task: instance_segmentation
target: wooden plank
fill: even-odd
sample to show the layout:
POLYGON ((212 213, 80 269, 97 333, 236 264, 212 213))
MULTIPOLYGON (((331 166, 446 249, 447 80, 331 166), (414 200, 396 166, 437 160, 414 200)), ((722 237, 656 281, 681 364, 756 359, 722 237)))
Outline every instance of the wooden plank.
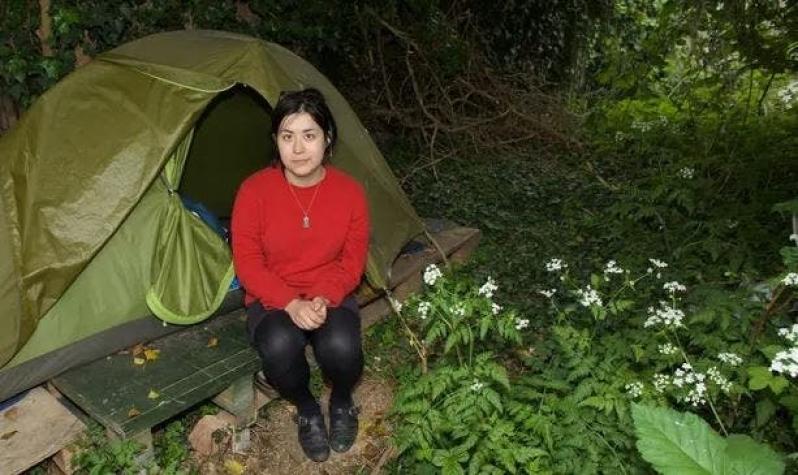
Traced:
MULTIPOLYGON (((455 262, 462 262, 472 253, 480 241, 481 233, 480 229, 457 226, 451 223, 445 222, 436 227, 440 228, 430 233, 447 256, 455 262)), ((393 264, 390 277, 390 287, 394 288, 431 263, 437 263, 443 260, 437 248, 425 237, 419 240, 424 245, 424 249, 418 252, 399 256, 393 264)), ((363 307, 382 296, 382 290, 374 288, 365 283, 358 290, 356 297, 359 305, 363 307)))
POLYGON ((146 430, 182 411, 221 392, 242 376, 253 373, 259 369, 260 364, 257 354, 248 343, 243 309, 214 319, 206 325, 197 325, 190 330, 176 333, 155 341, 147 346, 160 351, 158 359, 141 365, 135 365, 131 354, 119 353, 72 370, 54 379, 53 383, 63 394, 105 427, 121 437, 129 437, 146 430))
POLYGON ((0 412, 0 473, 18 474, 46 459, 76 440, 87 427, 64 407, 44 388, 38 387, 33 389, 14 405, 0 412))
MULTIPOLYGON (((423 269, 430 264, 443 261, 440 254, 435 246, 427 246, 424 251, 414 254, 400 256, 394 264, 391 276, 391 287, 395 287, 408 279, 415 273, 423 269)), ((481 236, 480 230, 474 228, 456 227, 432 234, 447 256, 455 254, 461 249, 466 248, 466 252, 457 255, 467 256, 477 245, 481 236)))
POLYGON ((226 389, 213 398, 213 402, 233 415, 236 421, 236 428, 243 428, 252 424, 257 420, 257 409, 256 404, 253 378, 252 374, 246 374, 235 381, 226 389))

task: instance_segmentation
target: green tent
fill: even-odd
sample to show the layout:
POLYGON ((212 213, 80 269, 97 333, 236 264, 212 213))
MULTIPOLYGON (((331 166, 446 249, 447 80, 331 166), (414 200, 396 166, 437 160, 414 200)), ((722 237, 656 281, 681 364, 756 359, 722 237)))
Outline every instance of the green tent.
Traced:
POLYGON ((390 266, 404 244, 423 231, 423 226, 371 138, 343 97, 313 66, 280 46, 245 36, 215 31, 180 31, 151 35, 102 54, 64 79, 38 99, 14 128, 0 139, 0 401, 86 359, 88 347, 112 348, 107 341, 122 343, 153 334, 153 314, 170 323, 187 324, 199 322, 213 314, 230 295, 229 289, 233 274, 230 251, 223 239, 183 206, 181 195, 202 203, 218 216, 229 217, 236 188, 245 177, 271 161, 270 107, 282 91, 314 86, 324 93, 339 125, 340 137, 332 163, 358 179, 367 191, 372 219, 372 239, 366 273, 370 285, 381 289, 389 279, 390 266), (134 327, 144 321, 150 330, 134 327))

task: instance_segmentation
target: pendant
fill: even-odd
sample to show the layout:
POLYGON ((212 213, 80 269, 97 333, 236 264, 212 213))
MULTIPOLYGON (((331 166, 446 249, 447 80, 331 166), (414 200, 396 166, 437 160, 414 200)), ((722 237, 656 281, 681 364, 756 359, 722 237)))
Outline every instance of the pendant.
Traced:
POLYGON ((309 228, 310 228, 310 219, 308 216, 304 216, 302 222, 302 227, 306 229, 309 228))

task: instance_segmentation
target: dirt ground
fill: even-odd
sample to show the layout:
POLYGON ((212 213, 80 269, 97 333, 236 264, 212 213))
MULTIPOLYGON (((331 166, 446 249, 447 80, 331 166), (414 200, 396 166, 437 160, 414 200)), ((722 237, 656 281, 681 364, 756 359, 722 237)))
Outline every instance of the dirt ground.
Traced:
MULTIPOLYGON (((332 452, 328 460, 322 463, 313 462, 306 458, 297 440, 296 426, 293 420, 294 407, 281 399, 272 402, 261 410, 258 420, 251 433, 251 448, 243 454, 234 454, 229 446, 203 460, 195 460, 201 473, 230 475, 253 474, 295 475, 306 474, 366 474, 379 473, 381 468, 391 458, 390 428, 385 418, 391 406, 394 388, 390 382, 366 372, 356 390, 354 398, 361 411, 359 419, 359 434, 355 444, 345 455, 332 452)), ((321 404, 326 417, 329 389, 325 388, 321 398, 321 404)))

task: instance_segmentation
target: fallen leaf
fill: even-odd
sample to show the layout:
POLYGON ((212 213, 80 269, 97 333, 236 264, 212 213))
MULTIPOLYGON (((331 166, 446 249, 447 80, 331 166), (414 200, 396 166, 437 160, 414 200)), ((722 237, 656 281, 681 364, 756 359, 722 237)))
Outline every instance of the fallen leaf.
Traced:
POLYGON ((144 350, 144 355, 147 361, 154 361, 158 359, 161 350, 150 348, 144 350))
POLYGON ((245 472, 245 467, 239 462, 233 459, 229 459, 224 462, 224 467, 227 475, 241 475, 245 472))
POLYGON ((139 356, 144 350, 145 349, 143 344, 139 343, 130 349, 130 351, 133 355, 134 356, 139 356))
POLYGON ((4 414, 4 418, 5 418, 11 421, 15 421, 17 419, 18 415, 18 408, 14 407, 7 410, 4 414))
POLYGON ((217 347, 218 345, 218 337, 217 337, 213 336, 215 337, 210 337, 206 346, 209 348, 217 347))
POLYGON ((146 361, 144 358, 134 357, 133 360, 134 365, 144 365, 146 361))
POLYGON ((160 394, 154 390, 152 389, 149 390, 148 397, 150 399, 155 399, 159 398, 160 394))
POLYGON ((18 433, 18 431, 14 430, 4 434, 1 436, 0 437, 1 440, 7 440, 14 436, 14 435, 18 433))
POLYGON ((128 413, 128 418, 133 418, 138 416, 141 414, 139 410, 134 407, 130 409, 128 413))

